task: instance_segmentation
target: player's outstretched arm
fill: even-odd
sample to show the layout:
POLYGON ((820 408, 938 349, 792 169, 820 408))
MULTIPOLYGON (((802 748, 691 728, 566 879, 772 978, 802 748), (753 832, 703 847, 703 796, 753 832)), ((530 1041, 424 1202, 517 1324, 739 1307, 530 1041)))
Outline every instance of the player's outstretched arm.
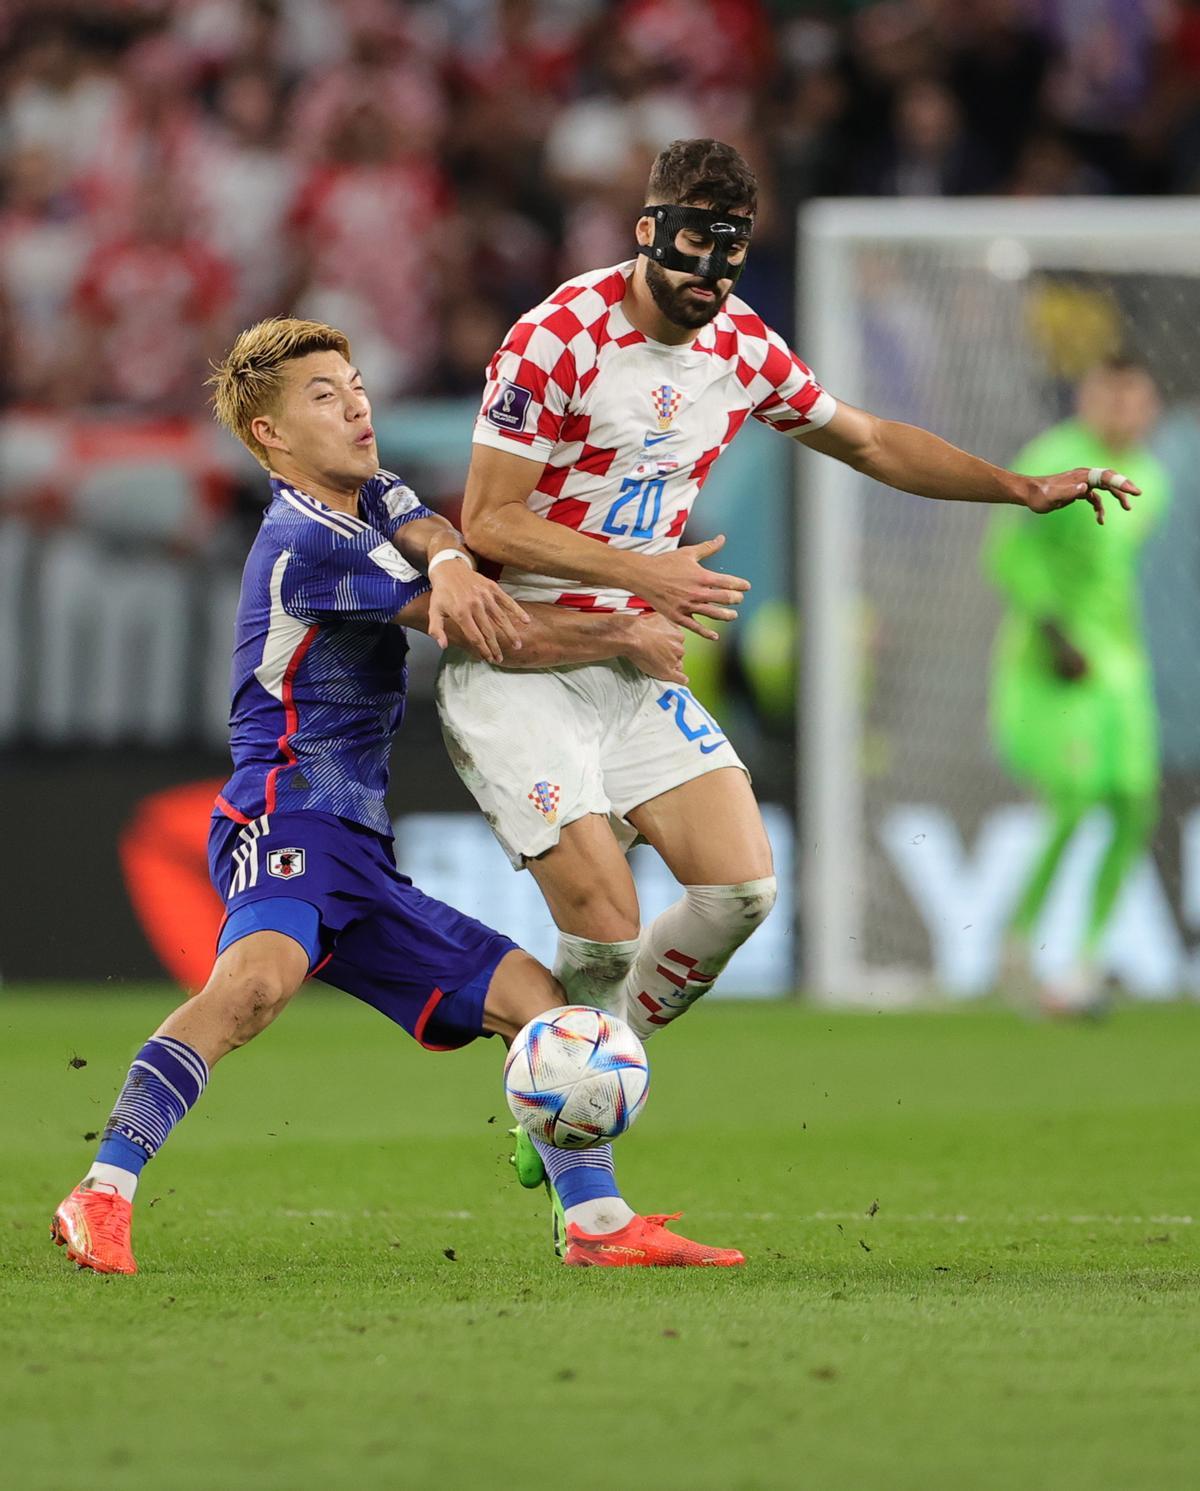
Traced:
POLYGON ((1023 506, 1036 513, 1048 513, 1082 499, 1093 505, 1098 523, 1104 522, 1104 506, 1099 492, 1110 492, 1125 510, 1131 508, 1127 497, 1140 495, 1139 488, 1117 471, 1083 468, 1044 477, 1022 476, 977 458, 919 427, 883 419, 841 401, 829 423, 807 435, 803 443, 897 489, 936 499, 1000 503, 1023 506))
POLYGON ((506 654, 521 650, 522 635, 529 622, 528 613, 499 586, 477 572, 475 562, 456 529, 439 515, 413 519, 397 530, 393 542, 405 560, 428 575, 431 591, 423 628, 444 649, 451 639, 451 631, 482 658, 499 663, 506 654))
POLYGON ((706 570, 701 562, 722 547, 724 537, 653 556, 602 543, 532 512, 527 505, 544 463, 478 443, 474 447, 464 500, 463 519, 466 540, 474 551, 493 562, 532 572, 585 582, 598 588, 625 590, 644 599, 666 619, 714 641, 718 634, 693 618, 735 619, 737 606, 750 586, 747 580, 706 570))
MULTIPOLYGON (((687 678, 682 670, 683 642, 680 630, 654 613, 627 612, 583 615, 555 605, 535 603, 526 605, 529 621, 520 634, 519 646, 506 648, 499 659, 487 658, 506 668, 531 669, 594 662, 624 657, 649 676, 686 686, 687 678)), ((428 632, 431 597, 427 593, 410 602, 395 618, 397 623, 428 632)), ((484 655, 451 620, 446 626, 450 642, 480 656, 484 655)))

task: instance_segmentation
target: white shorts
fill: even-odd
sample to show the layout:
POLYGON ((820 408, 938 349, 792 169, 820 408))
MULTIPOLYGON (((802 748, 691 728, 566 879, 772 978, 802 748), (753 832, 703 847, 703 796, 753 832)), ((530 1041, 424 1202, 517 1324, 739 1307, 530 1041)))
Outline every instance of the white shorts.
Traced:
POLYGON ((448 649, 438 675, 437 700, 444 738, 453 764, 478 803, 515 869, 554 846, 564 826, 589 813, 608 815, 622 849, 630 848, 638 835, 624 816, 645 802, 685 782, 722 767, 745 768, 718 724, 685 688, 649 678, 623 659, 543 671, 500 669, 456 649, 448 649))

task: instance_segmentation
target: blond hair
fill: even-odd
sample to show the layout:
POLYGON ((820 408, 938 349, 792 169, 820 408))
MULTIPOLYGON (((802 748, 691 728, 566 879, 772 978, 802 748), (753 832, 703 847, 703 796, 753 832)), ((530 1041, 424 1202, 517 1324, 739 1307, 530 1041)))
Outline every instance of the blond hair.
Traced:
POLYGON ((333 350, 349 360, 350 346, 345 334, 324 323, 291 317, 275 317, 261 321, 240 333, 223 361, 213 365, 214 372, 205 385, 214 389, 211 400, 216 420, 247 447, 264 468, 271 469, 267 451, 250 431, 255 418, 277 411, 283 387, 283 365, 317 351, 333 350))

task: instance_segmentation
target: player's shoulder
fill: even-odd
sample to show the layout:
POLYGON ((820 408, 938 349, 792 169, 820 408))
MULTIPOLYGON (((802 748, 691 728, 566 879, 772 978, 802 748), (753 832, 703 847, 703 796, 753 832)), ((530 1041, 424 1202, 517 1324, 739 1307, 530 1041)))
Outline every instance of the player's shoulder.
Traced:
POLYGON ((272 501, 268 510, 269 530, 275 543, 297 557, 318 560, 348 541, 352 542, 373 531, 370 524, 356 516, 333 509, 296 487, 274 477, 271 483, 272 501))
POLYGON ((746 302, 731 293, 716 321, 719 327, 733 333, 739 343, 783 342, 783 338, 769 326, 759 314, 746 302))
POLYGON ((409 484, 398 474, 381 468, 364 485, 360 496, 369 518, 372 510, 378 508, 386 518, 398 518, 422 506, 421 500, 409 484))
POLYGON ((522 351, 535 340, 548 348, 554 344, 570 347, 577 352, 589 347, 596 348, 606 340, 605 327, 611 311, 624 297, 632 266, 631 262, 592 271, 575 276, 561 284, 548 296, 521 316, 510 333, 506 345, 520 342, 522 351))
POLYGON ((811 378, 811 371, 781 334, 768 325, 752 307, 736 296, 730 294, 724 308, 711 325, 711 344, 705 349, 736 368, 743 382, 748 382, 752 374, 773 388, 781 388, 797 378, 811 378))

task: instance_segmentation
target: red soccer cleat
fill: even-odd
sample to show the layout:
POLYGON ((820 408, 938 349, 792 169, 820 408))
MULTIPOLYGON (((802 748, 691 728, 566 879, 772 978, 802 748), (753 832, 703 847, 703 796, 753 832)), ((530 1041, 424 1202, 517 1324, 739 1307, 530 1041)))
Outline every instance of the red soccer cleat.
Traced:
POLYGON ((651 1267, 732 1267, 744 1264, 744 1255, 736 1249, 710 1247, 689 1240, 669 1230, 664 1223, 678 1218, 681 1213, 635 1217, 623 1228, 610 1234, 587 1234, 572 1223, 567 1228, 567 1248, 563 1262, 569 1266, 651 1267))
POLYGON ((51 1235, 57 1245, 67 1247, 67 1256, 81 1268, 88 1268, 101 1273, 136 1274, 137 1268, 130 1243, 132 1204, 114 1192, 78 1187, 57 1207, 51 1222, 51 1235))

